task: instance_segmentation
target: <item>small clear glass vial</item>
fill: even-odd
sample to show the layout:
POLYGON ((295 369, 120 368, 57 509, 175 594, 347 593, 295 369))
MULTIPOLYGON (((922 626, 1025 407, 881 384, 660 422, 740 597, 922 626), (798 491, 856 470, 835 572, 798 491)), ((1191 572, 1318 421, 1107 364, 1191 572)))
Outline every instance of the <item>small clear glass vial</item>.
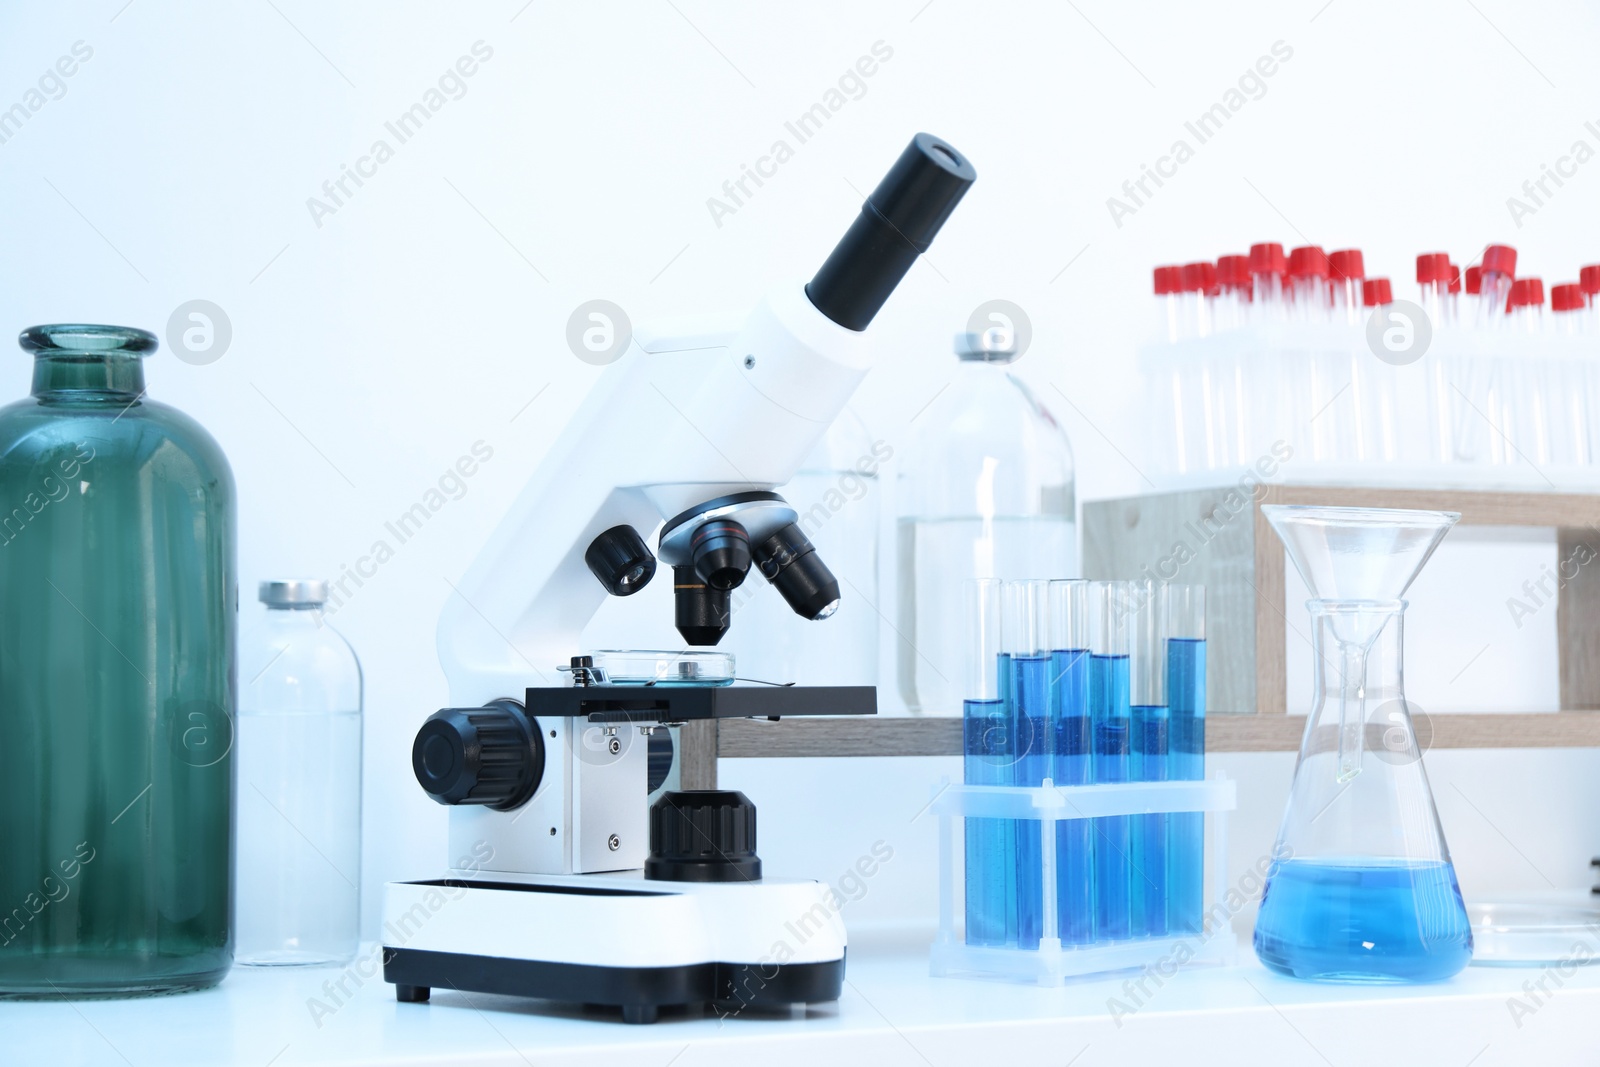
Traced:
POLYGON ((324 619, 327 582, 307 579, 278 579, 260 582, 259 599, 267 609, 248 627, 241 657, 238 762, 237 921, 236 962, 250 966, 344 964, 356 954, 359 935, 362 718, 363 677, 353 648, 324 619))

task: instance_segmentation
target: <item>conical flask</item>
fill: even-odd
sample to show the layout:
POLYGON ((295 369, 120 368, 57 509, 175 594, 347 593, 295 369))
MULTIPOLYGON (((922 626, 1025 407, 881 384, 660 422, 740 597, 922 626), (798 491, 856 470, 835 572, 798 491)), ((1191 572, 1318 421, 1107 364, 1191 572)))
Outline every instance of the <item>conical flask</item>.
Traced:
POLYGON ((1460 514, 1426 511, 1269 505, 1262 508, 1311 592, 1315 694, 1254 933, 1256 955, 1273 971, 1309 980, 1381 983, 1433 981, 1447 978, 1468 965, 1473 947, 1470 926, 1438 819, 1404 693, 1402 659, 1403 594, 1460 514))

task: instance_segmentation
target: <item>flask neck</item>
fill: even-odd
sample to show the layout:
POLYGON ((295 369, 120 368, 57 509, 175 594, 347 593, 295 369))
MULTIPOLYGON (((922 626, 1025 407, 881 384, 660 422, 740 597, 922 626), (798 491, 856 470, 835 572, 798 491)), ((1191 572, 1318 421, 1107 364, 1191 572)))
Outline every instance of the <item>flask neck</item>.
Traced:
POLYGON ((38 354, 33 365, 32 395, 44 401, 99 401, 129 403, 145 391, 142 357, 138 355, 118 352, 54 352, 38 354))
POLYGON ((1405 704, 1402 661, 1404 601, 1310 601, 1309 606, 1313 621, 1313 651, 1316 667, 1313 715, 1317 722, 1312 734, 1323 734, 1331 727, 1337 756, 1336 777, 1346 783, 1360 774, 1370 721, 1381 727, 1392 719, 1409 734, 1410 726, 1405 704))

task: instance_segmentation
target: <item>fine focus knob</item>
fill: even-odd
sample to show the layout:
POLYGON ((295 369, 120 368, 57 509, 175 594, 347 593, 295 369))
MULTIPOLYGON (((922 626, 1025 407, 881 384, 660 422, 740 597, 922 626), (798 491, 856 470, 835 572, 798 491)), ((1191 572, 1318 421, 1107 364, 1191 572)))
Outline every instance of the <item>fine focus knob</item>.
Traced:
POLYGON ((525 802, 538 787, 544 768, 544 748, 539 729, 516 700, 502 699, 479 708, 442 709, 426 719, 413 744, 413 770, 420 785, 436 802, 447 805, 476 804, 509 811, 525 802))
POLYGON ((761 863, 756 853, 756 808, 741 792, 728 790, 696 790, 665 793, 650 809, 650 854, 644 867, 647 879, 694 882, 753 881, 761 878, 761 863))

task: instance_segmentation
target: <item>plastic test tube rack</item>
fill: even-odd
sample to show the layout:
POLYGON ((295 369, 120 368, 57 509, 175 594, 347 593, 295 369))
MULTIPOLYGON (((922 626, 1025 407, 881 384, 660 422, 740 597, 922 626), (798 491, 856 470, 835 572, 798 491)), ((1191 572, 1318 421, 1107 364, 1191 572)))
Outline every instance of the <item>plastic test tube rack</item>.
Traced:
POLYGON ((1225 922, 1216 925, 1214 916, 1227 914, 1227 813, 1237 808, 1236 786, 1230 778, 1199 780, 1056 787, 1048 779, 1039 787, 964 785, 942 779, 930 807, 940 818, 940 929, 931 950, 930 973, 937 977, 987 977, 1048 986, 1062 984, 1065 979, 1154 965, 1188 948, 1186 963, 1228 964, 1236 953, 1235 938, 1225 922), (1055 823, 1064 820, 1130 815, 1201 812, 1211 815, 1211 851, 1214 858, 1204 914, 1208 924, 1199 931, 1063 947, 1056 928, 1055 823), (1040 826, 1043 890, 1043 930, 1038 949, 967 945, 957 928, 958 913, 956 857, 961 853, 962 818, 1032 820, 1040 826))

